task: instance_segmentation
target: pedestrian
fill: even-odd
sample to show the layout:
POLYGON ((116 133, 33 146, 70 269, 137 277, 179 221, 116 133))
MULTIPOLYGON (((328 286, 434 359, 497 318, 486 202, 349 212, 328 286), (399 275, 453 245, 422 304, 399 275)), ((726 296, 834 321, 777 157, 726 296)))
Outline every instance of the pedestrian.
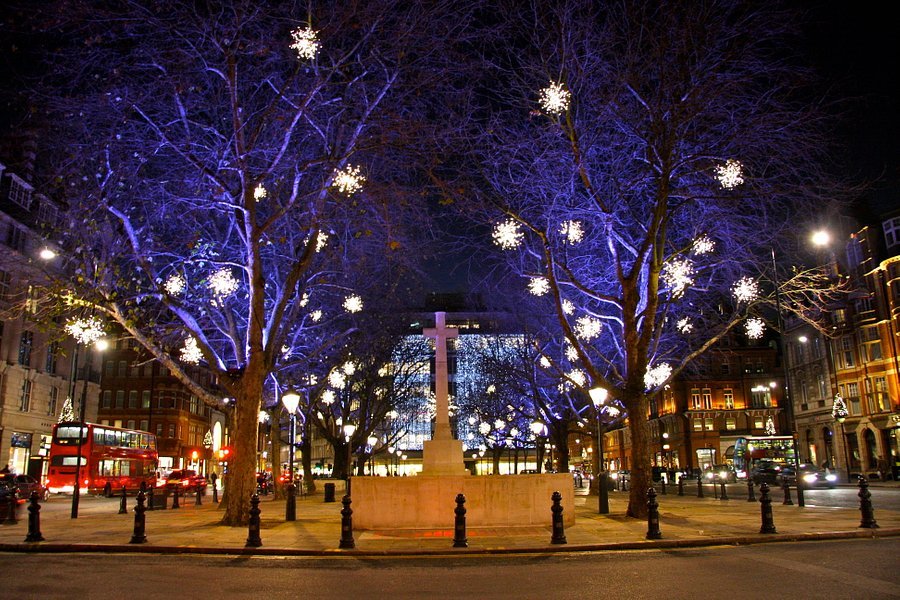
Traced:
POLYGON ((886 481, 887 467, 887 461, 882 457, 878 457, 876 460, 877 469, 879 474, 879 481, 886 481))
POLYGON ((217 475, 215 471, 213 471, 210 476, 210 479, 212 483, 213 488, 215 488, 216 487, 217 475))

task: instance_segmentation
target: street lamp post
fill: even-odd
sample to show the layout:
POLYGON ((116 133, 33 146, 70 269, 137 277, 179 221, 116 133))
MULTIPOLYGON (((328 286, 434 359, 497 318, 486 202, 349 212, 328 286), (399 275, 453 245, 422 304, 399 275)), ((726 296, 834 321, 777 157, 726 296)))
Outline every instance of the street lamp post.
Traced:
POLYGON ((296 432, 296 412, 299 405, 300 398, 300 394, 292 388, 285 392, 282 396, 282 403, 288 413, 290 418, 289 425, 289 482, 287 488, 287 500, 285 518, 286 521, 296 521, 296 488, 294 466, 294 459, 296 432))
POLYGON ((840 394, 836 394, 833 401, 832 414, 833 418, 841 425, 841 444, 844 448, 845 462, 847 470, 847 480, 850 481, 850 458, 845 429, 844 422, 849 414, 849 412, 843 399, 840 394))
POLYGON ((609 510, 607 480, 607 473, 604 466, 603 453, 603 430, 601 414, 602 408, 608 397, 608 390, 601 387, 596 387, 589 390, 589 394, 595 409, 597 420, 597 439, 595 459, 598 463, 598 514, 608 514, 609 510))
POLYGON ((379 439, 375 436, 369 436, 367 440, 368 444, 369 458, 369 467, 370 475, 373 476, 375 475, 375 470, 374 449, 379 439))
POLYGON ((347 446, 346 483, 345 481, 346 492, 350 496, 351 474, 352 446, 352 437, 356 430, 356 426, 352 424, 348 423, 342 426, 347 446))
POLYGON ((799 446, 797 440, 796 431, 796 423, 790 389, 790 360, 783 340, 785 332, 784 320, 782 310, 780 291, 780 286, 774 248, 770 248, 773 270, 773 281, 775 288, 776 310, 779 329, 778 341, 784 362, 785 380, 784 393, 785 409, 788 416, 788 423, 794 448, 794 461, 796 486, 798 506, 805 507, 803 491, 800 476, 799 446))
POLYGON ((545 426, 543 422, 536 420, 529 425, 535 439, 535 452, 536 470, 539 474, 543 468, 541 464, 542 460, 541 451, 543 442, 542 437, 545 430, 545 426))
MULTIPOLYGON (((82 380, 82 391, 79 410, 79 430, 77 447, 74 485, 70 517, 74 519, 78 518, 80 499, 80 488, 81 466, 83 455, 83 450, 87 429, 85 425, 86 417, 87 389, 87 378, 82 380)), ((75 372, 77 368, 78 346, 80 342, 86 345, 92 342, 96 342, 96 347, 102 351, 108 347, 108 343, 104 340, 99 339, 102 334, 95 321, 82 321, 83 324, 93 323, 91 325, 83 326, 70 324, 69 330, 76 338, 76 344, 73 356, 72 367, 73 371, 70 376, 70 397, 74 402, 75 386, 75 372)), ((87 368, 88 376, 92 365, 91 355, 88 354, 87 368)))

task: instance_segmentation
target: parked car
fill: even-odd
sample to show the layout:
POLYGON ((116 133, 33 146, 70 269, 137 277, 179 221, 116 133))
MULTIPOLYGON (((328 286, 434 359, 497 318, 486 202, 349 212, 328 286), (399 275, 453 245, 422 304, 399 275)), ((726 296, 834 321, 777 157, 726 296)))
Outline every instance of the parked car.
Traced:
POLYGON ((198 486, 205 490, 207 485, 207 481, 205 477, 199 474, 194 470, 189 469, 173 470, 166 480, 166 488, 170 491, 178 485, 183 489, 187 489, 192 491, 196 490, 198 486))
POLYGON ((770 485, 780 485, 780 477, 783 467, 780 465, 771 461, 760 461, 754 465, 750 472, 751 479, 756 484, 766 483, 770 485))
MULTIPOLYGON (((800 484, 805 488, 826 487, 832 489, 836 487, 838 478, 837 474, 828 472, 810 463, 799 464, 800 474, 800 484)), ((786 482, 790 485, 797 485, 797 479, 794 467, 785 467, 782 470, 778 480, 779 484, 786 482)))
POLYGON ((708 483, 710 482, 719 483, 723 482, 728 483, 733 483, 737 481, 737 476, 735 470, 731 466, 723 464, 714 465, 706 469, 702 472, 702 477, 703 481, 708 483))
MULTIPOLYGON (((8 496, 11 492, 11 490, 15 490, 18 503, 24 503, 29 499, 33 491, 37 491, 41 500, 45 500, 49 497, 49 493, 46 487, 38 480, 28 475, 6 473, 0 476, 0 485, 4 489, 0 489, 0 496, 8 496)), ((0 502, 6 502, 9 498, 0 498, 0 502)))

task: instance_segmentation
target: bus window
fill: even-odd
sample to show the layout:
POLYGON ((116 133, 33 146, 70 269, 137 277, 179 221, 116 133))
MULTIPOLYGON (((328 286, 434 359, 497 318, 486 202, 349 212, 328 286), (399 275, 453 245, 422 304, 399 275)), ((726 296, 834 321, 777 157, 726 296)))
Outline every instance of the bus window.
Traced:
MULTIPOLYGON (((50 465, 58 467, 61 466, 68 466, 75 467, 77 462, 77 456, 65 456, 67 455, 58 456, 60 455, 51 457, 50 465)), ((81 456, 81 465, 86 466, 88 461, 87 456, 81 456)))
POLYGON ((87 427, 69 426, 61 426, 57 428, 55 442, 61 444, 78 445, 79 430, 81 430, 81 436, 86 439, 87 435, 87 427))

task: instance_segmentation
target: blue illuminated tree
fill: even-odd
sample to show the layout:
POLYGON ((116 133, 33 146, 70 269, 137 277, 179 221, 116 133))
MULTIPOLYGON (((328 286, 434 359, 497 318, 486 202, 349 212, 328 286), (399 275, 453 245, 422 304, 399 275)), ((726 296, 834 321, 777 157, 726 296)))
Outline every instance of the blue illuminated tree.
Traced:
POLYGON ((650 484, 649 400, 679 372, 730 331, 741 327, 753 338, 772 318, 777 281, 781 307, 805 317, 804 307, 825 302, 833 290, 820 272, 796 268, 776 276, 772 269, 777 255, 780 270, 795 257, 805 217, 842 196, 827 170, 827 122, 809 85, 812 76, 796 59, 789 24, 797 20, 753 3, 700 2, 672 5, 650 2, 598 3, 578 0, 521 6, 499 2, 500 30, 510 44, 492 50, 482 127, 472 132, 471 150, 482 175, 458 202, 467 216, 479 215, 505 258, 501 279, 518 278, 518 296, 532 294, 541 317, 553 317, 545 364, 580 392, 575 402, 588 403, 587 389, 600 385, 627 409, 633 482, 627 514, 646 516, 646 491, 650 484))
POLYGON ((47 190, 70 203, 63 228, 53 237, 65 254, 69 277, 56 292, 88 313, 103 315, 135 339, 206 403, 229 412, 232 449, 223 523, 245 524, 255 483, 257 418, 271 374, 287 375, 313 363, 359 325, 370 295, 389 294, 402 304, 421 245, 416 233, 420 207, 413 170, 440 140, 434 130, 427 130, 428 100, 418 91, 443 85, 448 76, 426 68, 442 40, 453 39, 466 20, 462 14, 446 19, 443 4, 323 2, 299 12, 286 5, 239 1, 221 4, 121 2, 104 4, 77 2, 46 3, 28 13, 47 42, 42 57, 50 62, 32 101, 48 128, 47 190), (201 362, 215 374, 220 391, 204 388, 181 366, 201 362))

